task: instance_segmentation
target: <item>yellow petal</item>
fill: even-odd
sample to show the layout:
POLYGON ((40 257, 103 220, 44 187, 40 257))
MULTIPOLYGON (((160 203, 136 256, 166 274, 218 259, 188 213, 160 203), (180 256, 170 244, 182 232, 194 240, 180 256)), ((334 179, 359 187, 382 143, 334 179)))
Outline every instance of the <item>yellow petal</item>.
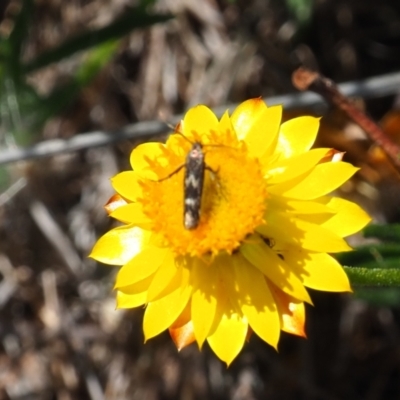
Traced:
POLYGON ((307 152, 288 159, 281 160, 275 163, 268 165, 265 178, 270 186, 272 185, 284 182, 295 178, 309 171, 319 163, 330 151, 330 149, 322 148, 314 149, 307 152))
POLYGON ((329 207, 338 213, 321 225, 342 237, 346 237, 359 231, 367 225, 371 220, 368 214, 356 204, 352 202, 339 198, 334 197, 329 201, 328 206, 329 207))
POLYGON ((325 204, 319 202, 313 201, 306 201, 288 200, 286 203, 289 208, 288 212, 295 215, 320 214, 326 214, 331 215, 335 212, 325 204))
MULTIPOLYGON (((169 163, 165 155, 165 145, 161 143, 153 142, 147 142, 149 143, 144 143, 138 146, 131 152, 130 161, 132 168, 142 177, 143 172, 146 174, 149 167, 150 167, 153 160, 157 160, 160 165, 165 167, 169 163)), ((150 176, 147 178, 152 179, 150 176)))
POLYGON ((218 295, 218 273, 217 268, 214 268, 213 265, 209 266, 198 259, 195 258, 192 271, 193 287, 192 303, 191 314, 196 340, 200 348, 209 334, 215 318, 217 310, 217 306, 220 299, 218 295))
POLYGON ((243 257, 239 256, 234 256, 234 268, 238 290, 237 294, 240 306, 243 313, 247 318, 250 325, 254 332, 262 339, 276 349, 279 340, 280 332, 280 326, 279 317, 274 299, 271 294, 263 274, 243 257))
POLYGON ((329 219, 329 217, 336 213, 335 211, 327 206, 330 198, 326 197, 320 198, 315 201, 308 201, 296 200, 285 198, 280 196, 272 195, 267 200, 267 206, 265 216, 265 220, 268 220, 270 214, 278 211, 282 213, 289 213, 292 215, 302 215, 300 216, 316 214, 327 215, 329 219))
POLYGON ((106 264, 117 265, 124 265, 126 263, 140 252, 144 244, 148 242, 149 234, 140 228, 128 225, 124 226, 118 227, 109 231, 98 240, 93 249, 89 257, 106 264))
POLYGON ((255 235, 248 240, 248 243, 244 243, 240 248, 240 251, 249 262, 256 267, 270 280, 279 288, 286 293, 299 300, 312 304, 311 300, 306 290, 298 277, 294 273, 289 265, 283 260, 261 240, 256 243, 257 238, 255 235))
MULTIPOLYGON (((309 222, 315 225, 321 226, 330 219, 334 216, 334 212, 332 209, 333 213, 324 213, 320 214, 314 213, 303 214, 297 213, 293 213, 294 217, 299 219, 300 220, 309 222)), ((338 235, 336 235, 340 237, 342 236, 338 235)))
POLYGON ((119 288, 133 284, 142 280, 155 273, 170 252, 169 250, 151 246, 144 249, 120 269, 117 275, 114 288, 119 288))
POLYGON ((133 295, 140 294, 144 292, 147 292, 149 286, 155 274, 151 274, 142 280, 130 285, 121 287, 116 291, 126 294, 133 295))
POLYGON ((123 197, 131 201, 135 201, 142 196, 142 189, 138 182, 139 178, 137 174, 133 171, 125 171, 118 174, 111 179, 111 182, 114 189, 117 192, 123 197))
POLYGON ((250 99, 243 102, 235 109, 231 117, 232 123, 236 131, 239 140, 245 140, 249 133, 255 121, 261 118, 268 108, 264 101, 260 98, 253 98, 255 99, 250 99))
POLYGON ((193 140, 199 140, 199 137, 193 138, 192 135, 189 138, 184 135, 182 127, 180 123, 175 130, 175 134, 171 134, 168 138, 165 145, 168 151, 169 165, 167 165, 165 169, 170 170, 170 174, 180 165, 178 164, 183 162, 190 148, 193 144, 193 140))
POLYGON ((248 328, 248 324, 245 318, 240 316, 236 313, 224 314, 216 330, 209 336, 207 340, 211 348, 219 358, 229 366, 234 359, 239 353, 243 347, 247 334, 248 328))
POLYGON ((110 215, 111 217, 121 222, 128 224, 133 224, 136 226, 144 227, 148 228, 151 221, 149 219, 143 212, 142 203, 129 203, 116 208, 110 215))
POLYGON ((239 140, 245 141, 251 154, 255 157, 263 156, 268 151, 270 146, 274 143, 277 136, 282 115, 282 106, 267 107, 265 103, 260 98, 248 100, 240 104, 233 112, 231 119, 239 140))
POLYGON ((135 308, 145 304, 147 295, 146 292, 144 292, 132 295, 123 293, 123 292, 118 291, 116 296, 117 308, 120 309, 126 309, 135 308))
POLYGON ((161 265, 156 272, 154 277, 149 287, 148 292, 148 302, 152 302, 158 299, 167 295, 173 291, 180 286, 182 277, 183 267, 176 265, 174 258, 171 253, 171 257, 166 257, 161 265))
POLYGON ((219 124, 218 119, 211 109, 203 105, 197 105, 199 106, 192 107, 185 115, 183 122, 183 132, 184 136, 192 140, 194 131, 195 132, 200 135, 207 133, 211 131, 217 132, 219 124))
POLYGON ((342 292, 351 291, 349 280, 341 265, 331 256, 325 253, 321 253, 307 252, 300 248, 293 247, 284 252, 285 259, 301 276, 301 278, 305 286, 313 289, 334 292, 342 292))
POLYGON ((192 293, 192 287, 188 284, 185 286, 182 285, 168 295, 148 304, 144 315, 143 326, 145 341, 159 334, 173 325, 186 306, 192 293))
POLYGON ((309 174, 304 177, 296 178, 297 180, 275 185, 268 189, 271 194, 281 195, 285 197, 302 200, 312 200, 325 195, 331 192, 339 187, 359 170, 355 167, 348 163, 342 162, 328 162, 317 165, 309 174))
POLYGON ((315 142, 319 127, 319 119, 311 116, 302 116, 287 121, 282 124, 280 128, 278 143, 276 150, 276 153, 280 153, 282 158, 288 158, 307 152, 315 142))
POLYGON ((263 237, 270 238, 281 241, 285 243, 290 243, 312 251, 321 252, 339 252, 352 250, 350 246, 340 237, 331 231, 319 225, 308 222, 301 219, 293 217, 289 214, 269 210, 266 214, 266 224, 257 228, 257 230, 263 237))
POLYGON ((152 275, 143 280, 132 285, 123 288, 123 291, 119 290, 117 292, 117 308, 134 308, 145 304, 147 299, 147 289, 152 279, 152 275))
POLYGON ((237 137, 231 118, 230 118, 228 110, 227 110, 222 116, 219 122, 219 126, 218 137, 216 144, 218 147, 218 142, 223 143, 237 143, 237 137))

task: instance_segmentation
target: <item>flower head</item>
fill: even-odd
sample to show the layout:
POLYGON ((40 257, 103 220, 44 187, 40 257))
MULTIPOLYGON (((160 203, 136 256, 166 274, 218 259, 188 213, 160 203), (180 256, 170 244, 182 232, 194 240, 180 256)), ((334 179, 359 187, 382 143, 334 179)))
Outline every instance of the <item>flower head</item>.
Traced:
POLYGON ((142 144, 133 150, 131 156, 132 171, 121 172, 111 181, 118 195, 113 197, 106 207, 111 216, 124 223, 100 238, 90 256, 102 262, 122 266, 116 278, 117 304, 121 309, 146 305, 143 326, 146 341, 168 329, 179 350, 195 340, 200 347, 207 341, 217 356, 228 364, 237 356, 252 331, 276 349, 281 330, 304 336, 304 302, 312 304, 306 288, 328 291, 351 291, 349 281, 340 265, 329 253, 351 250, 343 238, 358 231, 370 221, 369 216, 354 203, 327 195, 356 173, 356 167, 336 159, 337 153, 330 148, 311 149, 318 131, 319 119, 312 117, 300 117, 281 123, 281 106, 267 107, 260 98, 243 102, 230 117, 227 111, 220 120, 206 106, 198 106, 189 110, 181 123, 165 144, 155 143, 142 144), (204 164, 192 171, 187 158, 195 143, 199 144, 200 157, 204 157, 204 164), (199 217, 190 230, 185 224, 185 206, 198 207, 199 217))

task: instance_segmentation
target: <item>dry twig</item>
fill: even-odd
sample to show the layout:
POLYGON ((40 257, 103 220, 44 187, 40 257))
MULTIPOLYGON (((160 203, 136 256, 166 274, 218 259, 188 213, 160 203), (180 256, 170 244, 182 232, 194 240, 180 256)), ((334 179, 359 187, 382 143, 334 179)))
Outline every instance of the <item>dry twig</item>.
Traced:
POLYGON ((300 90, 310 90, 322 96, 328 102, 333 104, 339 108, 344 112, 365 131, 374 142, 382 148, 396 166, 400 168, 400 147, 390 139, 376 123, 345 96, 340 91, 336 84, 331 80, 316 72, 300 67, 292 74, 292 80, 295 87, 300 90))

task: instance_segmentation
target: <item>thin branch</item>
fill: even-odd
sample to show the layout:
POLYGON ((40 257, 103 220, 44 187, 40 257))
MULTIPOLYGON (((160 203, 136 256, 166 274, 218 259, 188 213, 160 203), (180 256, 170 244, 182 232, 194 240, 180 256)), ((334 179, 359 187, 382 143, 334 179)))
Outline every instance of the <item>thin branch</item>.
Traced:
POLYGON ((3 192, 0 195, 0 207, 1 207, 7 203, 27 185, 27 181, 25 177, 21 177, 3 192))
MULTIPOLYGON (((131 139, 146 138, 167 133, 170 130, 165 123, 158 121, 149 121, 129 125, 119 131, 113 132, 109 132, 99 131, 87 133, 83 133, 66 140, 58 139, 50 140, 39 143, 31 147, 23 149, 6 149, 0 152, 0 165, 20 161, 53 156, 62 153, 82 150, 94 147, 109 145, 116 142, 131 139)), ((375 98, 388 95, 396 94, 400 89, 400 72, 385 75, 368 79, 364 81, 357 81, 339 85, 340 92, 348 96, 373 97, 375 98)), ((283 104, 286 109, 290 109, 321 106, 325 106, 320 96, 310 92, 278 96, 265 99, 268 105, 283 104)), ((220 107, 214 109, 217 115, 221 115, 227 109, 233 110, 238 104, 232 104, 220 107)), ((170 120, 171 124, 177 122, 181 119, 182 115, 178 115, 170 120)))
POLYGON ((165 133, 170 130, 165 123, 158 121, 150 121, 129 125, 119 131, 113 132, 109 132, 99 131, 79 134, 69 139, 55 139, 42 142, 28 148, 24 148, 8 149, 0 152, 0 165, 18 161, 48 157, 63 153, 76 151, 101 146, 109 145, 119 141, 141 138, 151 137, 165 133))
POLYGON ((374 142, 382 148, 396 166, 400 168, 400 147, 387 136, 379 125, 375 122, 354 104, 351 100, 341 93, 337 85, 331 80, 323 76, 317 72, 311 71, 301 67, 294 72, 292 76, 292 80, 295 87, 300 90, 310 90, 322 96, 327 102, 331 103, 342 110, 350 118, 362 128, 374 142))
POLYGON ((31 215, 38 227, 62 258, 74 276, 79 277, 82 272, 82 261, 77 253, 75 248, 68 237, 56 221, 52 216, 47 208, 43 203, 33 199, 30 204, 29 209, 31 215))

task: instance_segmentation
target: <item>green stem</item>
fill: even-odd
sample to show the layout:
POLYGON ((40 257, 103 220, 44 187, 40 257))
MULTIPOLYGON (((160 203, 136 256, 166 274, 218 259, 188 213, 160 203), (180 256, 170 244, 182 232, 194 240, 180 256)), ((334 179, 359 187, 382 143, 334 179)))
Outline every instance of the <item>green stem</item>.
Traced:
POLYGON ((400 269, 374 269, 354 267, 344 267, 345 271, 347 274, 353 286, 385 287, 400 287, 400 269))

